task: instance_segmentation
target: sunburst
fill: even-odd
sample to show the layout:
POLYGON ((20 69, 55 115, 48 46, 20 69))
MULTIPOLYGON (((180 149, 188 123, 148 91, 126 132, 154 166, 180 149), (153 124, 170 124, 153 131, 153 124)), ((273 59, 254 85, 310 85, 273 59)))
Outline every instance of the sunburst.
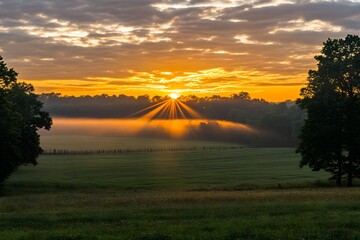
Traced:
POLYGON ((202 119, 203 117, 196 111, 190 107, 180 100, 178 99, 179 95, 175 93, 169 95, 171 98, 157 103, 149 107, 143 109, 132 114, 127 117, 133 118, 137 118, 152 121, 150 120, 157 119, 202 119))

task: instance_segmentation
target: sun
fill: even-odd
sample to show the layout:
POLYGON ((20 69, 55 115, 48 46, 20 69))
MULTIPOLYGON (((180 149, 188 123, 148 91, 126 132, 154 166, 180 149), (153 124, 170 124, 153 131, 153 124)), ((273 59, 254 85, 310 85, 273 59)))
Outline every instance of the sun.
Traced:
POLYGON ((173 99, 177 99, 179 96, 179 95, 175 93, 171 93, 169 96, 173 99))

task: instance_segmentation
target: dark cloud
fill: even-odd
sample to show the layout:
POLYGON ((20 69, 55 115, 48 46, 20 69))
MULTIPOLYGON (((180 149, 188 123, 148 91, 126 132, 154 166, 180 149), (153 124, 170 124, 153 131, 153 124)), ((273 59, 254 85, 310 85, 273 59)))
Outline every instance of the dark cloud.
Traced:
MULTIPOLYGON (((186 72, 191 72, 206 90, 213 88, 215 83, 236 86, 253 85, 254 79, 235 76, 238 71, 258 71, 260 76, 255 79, 262 86, 271 86, 271 82, 281 78, 282 86, 289 86, 294 79, 289 78, 306 74, 307 70, 316 66, 312 56, 318 53, 322 42, 329 38, 341 38, 349 34, 360 34, 360 2, 348 1, 335 2, 323 1, 293 1, 291 5, 286 1, 277 0, 247 1, 231 1, 193 0, 189 1, 161 0, 126 0, 118 1, 72 0, 56 1, 34 0, 0 0, 0 54, 4 56, 9 64, 21 73, 20 78, 27 80, 44 89, 51 89, 50 85, 43 80, 61 79, 60 85, 72 80, 87 81, 94 78, 103 79, 99 84, 109 83, 108 78, 118 79, 110 84, 135 86, 138 79, 140 89, 146 78, 150 85, 167 88, 185 88, 193 79, 179 78, 186 76, 186 72), (180 80, 179 84, 174 84, 169 77, 154 74, 155 71, 173 72, 172 78, 180 80), (201 72, 219 68, 223 69, 222 75, 214 76, 206 76, 201 72), (42 85, 36 80, 42 80, 42 85), (262 75, 264 80, 259 80, 262 75), (280 75, 274 78, 274 74, 280 75)), ((218 91, 225 94, 229 91, 224 88, 218 91)), ((306 79, 296 79, 295 83, 302 82, 306 79)), ((82 82, 76 86, 87 86, 82 82)), ((151 91, 162 91, 154 87, 151 91)), ((199 89, 195 84, 192 88, 199 89)))

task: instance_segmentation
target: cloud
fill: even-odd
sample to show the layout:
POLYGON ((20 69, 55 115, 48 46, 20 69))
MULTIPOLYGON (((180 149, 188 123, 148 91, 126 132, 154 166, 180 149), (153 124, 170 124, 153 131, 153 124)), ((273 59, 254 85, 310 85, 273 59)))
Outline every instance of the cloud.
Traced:
POLYGON ((79 0, 50 1, 40 0, 0 0, 0 52, 11 67, 20 72, 20 79, 33 83, 39 91, 58 91, 68 94, 95 94, 104 91, 109 94, 122 92, 128 94, 165 94, 171 91, 179 90, 187 93, 206 94, 213 92, 220 94, 227 94, 235 89, 255 91, 254 85, 268 87, 270 92, 273 85, 287 87, 295 83, 304 83, 308 69, 316 67, 313 56, 319 53, 322 42, 329 38, 342 38, 349 34, 360 34, 360 1, 276 0, 241 1, 233 0, 194 0, 188 1, 166 0, 133 0, 111 1, 79 0), (252 72, 257 72, 257 76, 253 77, 252 72), (163 71, 171 74, 160 74, 163 71))

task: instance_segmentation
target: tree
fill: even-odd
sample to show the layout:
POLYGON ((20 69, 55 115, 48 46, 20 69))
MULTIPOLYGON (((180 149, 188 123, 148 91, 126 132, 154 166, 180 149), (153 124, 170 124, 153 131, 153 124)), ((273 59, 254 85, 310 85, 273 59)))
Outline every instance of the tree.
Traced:
POLYGON ((29 165, 27 164, 37 165, 36 159, 42 151, 40 144, 40 138, 37 131, 42 128, 49 130, 52 124, 52 120, 48 113, 42 110, 42 103, 37 100, 37 96, 34 92, 33 86, 29 84, 17 82, 17 78, 18 74, 13 69, 9 69, 0 55, 0 143, 0 184, 21 165, 29 165))
POLYGON ((231 97, 233 99, 238 99, 247 100, 251 100, 250 94, 247 92, 241 91, 243 92, 241 92, 238 94, 232 94, 231 97))
POLYGON ((322 169, 332 174, 332 179, 336 179, 337 185, 341 186, 343 176, 346 176, 348 186, 352 186, 353 178, 360 178, 360 68, 360 40, 359 36, 349 35, 344 39, 329 39, 324 43, 320 55, 314 57, 318 62, 318 70, 309 70, 308 83, 306 87, 301 90, 302 99, 298 99, 297 103, 301 108, 306 110, 308 115, 304 126, 300 135, 301 142, 297 150, 302 156, 300 167, 307 165, 314 170, 318 171, 322 169))

